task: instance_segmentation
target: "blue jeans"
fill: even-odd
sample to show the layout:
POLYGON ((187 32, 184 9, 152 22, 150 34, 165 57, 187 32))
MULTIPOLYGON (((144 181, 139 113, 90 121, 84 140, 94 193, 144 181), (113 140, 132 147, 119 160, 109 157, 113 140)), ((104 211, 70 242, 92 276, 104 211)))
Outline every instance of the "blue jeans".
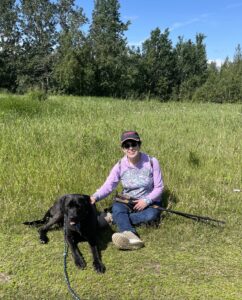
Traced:
POLYGON ((138 212, 132 211, 130 209, 126 204, 115 202, 113 205, 112 210, 112 214, 114 222, 117 225, 119 232, 128 231, 136 232, 134 225, 144 224, 158 219, 160 215, 160 210, 157 209, 149 206, 143 210, 138 212))

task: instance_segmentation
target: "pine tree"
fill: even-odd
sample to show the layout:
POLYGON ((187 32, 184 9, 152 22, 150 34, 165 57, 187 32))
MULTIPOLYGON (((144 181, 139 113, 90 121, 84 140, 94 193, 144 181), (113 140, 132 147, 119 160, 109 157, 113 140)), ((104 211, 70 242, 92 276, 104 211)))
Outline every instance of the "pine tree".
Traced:
POLYGON ((187 42, 181 37, 179 37, 178 42, 175 49, 176 57, 178 72, 178 79, 179 99, 192 99, 192 97, 197 88, 201 86, 206 80, 207 76, 207 66, 206 49, 203 43, 205 36, 202 34, 196 34, 196 43, 193 43, 190 38, 187 42))
POLYGON ((119 12, 120 6, 118 0, 96 0, 92 16, 92 22, 89 35, 89 41, 90 45, 94 76, 93 94, 109 96, 122 96, 126 88, 127 80, 126 71, 127 73, 127 44, 125 36, 124 38, 124 33, 128 28, 129 22, 125 23, 121 21, 119 12))
POLYGON ((50 85, 50 80, 53 64, 53 55, 56 44, 57 31, 56 26, 57 22, 56 17, 56 5, 49 0, 20 0, 20 17, 21 39, 21 45, 22 47, 21 52, 18 78, 18 82, 20 89, 25 90, 29 87, 36 85, 42 89, 47 90, 50 85))
POLYGON ((240 44, 238 44, 235 50, 234 57, 232 62, 228 62, 225 68, 225 66, 224 65, 222 70, 221 68, 221 80, 223 80, 223 87, 226 87, 226 91, 225 100, 227 102, 235 102, 242 101, 242 54, 240 44))
POLYGON ((16 62, 18 53, 19 45, 18 19, 18 12, 17 7, 14 0, 1 0, 0 11, 0 87, 5 88, 12 90, 15 90, 16 86, 15 81, 16 83, 16 62))
POLYGON ((158 97, 162 100, 167 100, 170 98, 174 84, 175 74, 175 58, 172 46, 172 42, 169 38, 169 31, 167 28, 162 34, 159 28, 157 28, 151 32, 150 38, 146 40, 143 44, 142 49, 142 55, 144 67, 143 74, 144 72, 144 80, 145 92, 148 96, 152 95, 153 96, 158 97))
POLYGON ((238 63, 239 65, 242 61, 242 53, 241 46, 242 45, 238 44, 235 50, 234 59, 233 57, 233 61, 236 65, 238 63))
POLYGON ((205 81, 207 77, 207 68, 208 64, 207 61, 206 48, 204 43, 205 35, 204 35, 200 33, 196 35, 196 46, 195 44, 196 52, 196 74, 199 75, 200 79, 199 85, 202 85, 205 81))
POLYGON ((57 83, 57 89, 62 91, 62 92, 74 94, 85 94, 88 90, 87 70, 88 54, 86 47, 86 38, 81 28, 87 21, 82 8, 74 6, 75 2, 74 0, 60 0, 57 7, 58 9, 58 19, 60 27, 54 72, 54 78, 57 83))

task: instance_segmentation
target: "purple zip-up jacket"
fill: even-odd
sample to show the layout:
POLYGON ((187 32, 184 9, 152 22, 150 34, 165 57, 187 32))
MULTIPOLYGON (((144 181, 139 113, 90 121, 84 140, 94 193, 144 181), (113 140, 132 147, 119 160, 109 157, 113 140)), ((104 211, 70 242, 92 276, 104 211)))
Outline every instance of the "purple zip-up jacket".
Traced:
POLYGON ((106 180, 102 186, 93 194, 97 201, 101 200, 109 195, 117 186, 121 182, 123 189, 122 194, 128 195, 137 199, 144 199, 148 205, 154 202, 161 202, 161 195, 164 187, 161 170, 159 164, 158 160, 154 157, 150 157, 146 154, 141 152, 141 157, 139 162, 134 166, 130 165, 127 156, 124 156, 119 162, 115 164, 106 180))

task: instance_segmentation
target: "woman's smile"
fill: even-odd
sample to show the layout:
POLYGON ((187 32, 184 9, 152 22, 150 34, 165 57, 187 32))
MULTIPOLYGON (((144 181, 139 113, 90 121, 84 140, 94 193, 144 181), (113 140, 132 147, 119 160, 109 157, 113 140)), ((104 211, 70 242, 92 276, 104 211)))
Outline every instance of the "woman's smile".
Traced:
POLYGON ((140 152, 135 149, 129 149, 127 152, 128 155, 134 155, 138 153, 138 152, 140 152))

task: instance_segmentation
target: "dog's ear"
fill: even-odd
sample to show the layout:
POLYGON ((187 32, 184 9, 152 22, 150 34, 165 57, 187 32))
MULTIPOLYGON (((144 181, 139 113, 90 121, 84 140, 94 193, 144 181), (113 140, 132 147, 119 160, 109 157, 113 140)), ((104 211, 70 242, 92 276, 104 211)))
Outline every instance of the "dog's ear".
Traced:
POLYGON ((61 212, 64 214, 65 213, 68 206, 71 200, 71 198, 68 194, 63 196, 60 198, 60 206, 61 212))
POLYGON ((86 195, 80 195, 79 200, 79 202, 83 210, 84 209, 88 214, 90 213, 92 209, 92 205, 90 200, 90 196, 86 195))
POLYGON ((91 204, 90 203, 90 197, 91 196, 87 195, 81 194, 83 195, 80 195, 79 201, 81 201, 81 202, 86 204, 87 205, 91 204))

